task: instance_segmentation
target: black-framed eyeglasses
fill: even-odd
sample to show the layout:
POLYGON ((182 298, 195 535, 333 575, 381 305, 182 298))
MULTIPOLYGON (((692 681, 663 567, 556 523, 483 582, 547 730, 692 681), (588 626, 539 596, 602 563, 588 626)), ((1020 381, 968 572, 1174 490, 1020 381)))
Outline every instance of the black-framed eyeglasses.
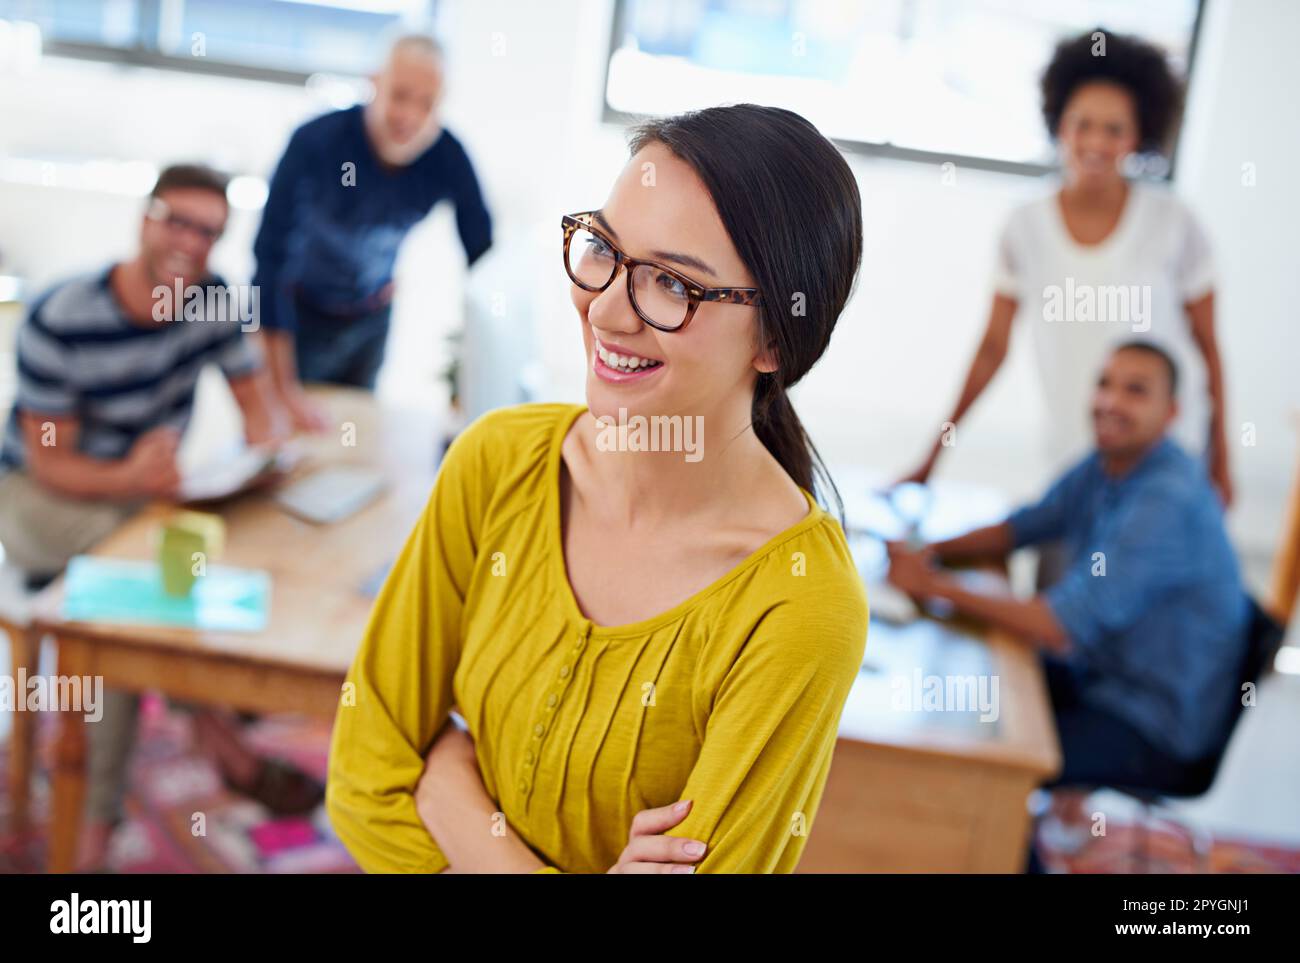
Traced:
POLYGON ((705 287, 672 268, 657 262, 633 258, 621 251, 608 236, 594 226, 594 211, 562 216, 564 259, 566 271, 573 282, 585 291, 600 292, 609 287, 621 266, 626 268, 629 300, 639 317, 650 326, 663 331, 679 331, 687 325, 702 302, 722 302, 743 305, 757 305, 759 292, 757 288, 705 287))
POLYGON ((154 198, 145 214, 149 219, 162 224, 174 231, 191 231, 208 245, 214 244, 221 238, 225 228, 216 228, 193 221, 172 211, 169 205, 160 198, 154 198))

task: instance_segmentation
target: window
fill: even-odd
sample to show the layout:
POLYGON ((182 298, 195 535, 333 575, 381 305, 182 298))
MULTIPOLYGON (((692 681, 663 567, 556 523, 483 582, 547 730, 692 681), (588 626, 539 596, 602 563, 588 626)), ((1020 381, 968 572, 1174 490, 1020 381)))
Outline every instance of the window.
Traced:
POLYGON ((1040 115, 1038 80, 1057 40, 1102 24, 1114 31, 1137 34, 1165 49, 1178 73, 1188 73, 1200 11, 1200 0, 890 0, 860 3, 841 0, 618 0, 606 80, 606 115, 611 119, 670 113, 722 103, 749 101, 785 107, 805 116, 827 135, 853 150, 932 161, 957 160, 980 168, 1040 172, 1053 162, 1053 149, 1040 115))
POLYGON ((363 76, 374 70, 394 32, 427 29, 433 18, 435 0, 163 0, 0 0, 0 20, 35 22, 47 53, 297 82, 316 72, 363 76))

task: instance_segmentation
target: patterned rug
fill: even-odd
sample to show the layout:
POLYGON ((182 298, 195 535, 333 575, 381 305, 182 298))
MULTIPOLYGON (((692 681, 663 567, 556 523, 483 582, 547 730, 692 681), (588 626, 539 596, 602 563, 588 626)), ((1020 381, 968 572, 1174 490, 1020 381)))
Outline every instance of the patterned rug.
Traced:
MULTIPOLYGON (((225 790, 215 767, 192 749, 189 716, 168 711, 161 698, 146 695, 141 711, 140 734, 133 760, 131 789, 126 803, 127 819, 114 838, 108 863, 113 870, 126 873, 314 873, 357 872, 357 867, 332 831, 322 806, 305 818, 275 818, 260 805, 225 790)), ((49 789, 46 767, 39 761, 49 758, 54 734, 53 717, 42 717, 37 736, 37 772, 33 782, 31 804, 34 824, 20 836, 9 830, 8 796, 0 796, 0 873, 40 872, 44 865, 49 789)), ((284 758, 323 780, 328 752, 329 726, 324 722, 282 716, 260 720, 247 728, 249 740, 259 751, 284 758)), ((1136 827, 1112 822, 1109 833, 1072 856, 1044 849, 1050 870, 1077 873, 1134 873, 1139 841, 1136 827)), ((1300 849, 1253 841, 1217 837, 1209 854, 1208 871, 1219 873, 1300 873, 1300 849)), ((1147 842, 1151 870, 1167 872, 1194 872, 1195 862, 1185 837, 1164 829, 1149 831, 1147 842)), ((7 773, 9 746, 0 744, 0 778, 7 773)))
POLYGON ((1081 874, 1176 873, 1253 873, 1300 874, 1300 849, 1267 843, 1215 837, 1204 865, 1200 867, 1186 834, 1162 827, 1149 826, 1144 834, 1137 825, 1112 822, 1105 837, 1092 840, 1079 852, 1068 855, 1053 851, 1048 844, 1040 842, 1043 859, 1049 871, 1081 874))
MULTIPOLYGON (((316 873, 357 872, 357 867, 330 828, 323 806, 307 817, 277 818, 259 804, 225 790, 215 765, 194 752, 188 715, 168 711, 160 697, 145 696, 141 709, 140 732, 133 758, 131 784, 126 803, 126 820, 114 836, 109 853, 109 868, 122 873, 316 873)), ((45 760, 51 757, 55 719, 45 715, 38 726, 36 751, 37 763, 29 809, 33 825, 21 835, 9 830, 7 793, 0 798, 0 873, 41 872, 45 861, 49 784, 45 760)), ((325 774, 329 734, 329 723, 282 716, 259 720, 246 729, 249 740, 260 752, 284 758, 322 780, 325 774)), ((0 774, 8 773, 8 743, 0 747, 0 774)))

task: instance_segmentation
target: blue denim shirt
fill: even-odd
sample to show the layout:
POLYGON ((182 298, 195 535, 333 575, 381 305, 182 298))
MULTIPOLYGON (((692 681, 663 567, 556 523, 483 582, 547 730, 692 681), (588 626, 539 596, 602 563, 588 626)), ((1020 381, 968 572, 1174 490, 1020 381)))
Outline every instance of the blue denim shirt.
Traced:
POLYGON ((1061 539, 1068 563, 1061 580, 1043 595, 1074 646, 1069 663, 1075 671, 1085 703, 1126 720, 1156 746, 1182 759, 1196 759, 1211 750, 1225 733, 1244 650, 1247 606, 1239 569, 1224 528, 1222 509, 1202 465, 1165 437, 1129 473, 1116 479, 1105 474, 1099 453, 1091 453, 1060 478, 1037 504, 1017 510, 1008 518, 1016 547, 1061 539))
POLYGON ((366 305, 389 284, 399 247, 409 231, 441 200, 450 199, 455 205, 457 227, 469 264, 473 264, 491 246, 491 223, 473 167, 460 142, 448 130, 408 166, 386 169, 374 154, 365 130, 362 105, 316 117, 296 130, 272 178, 254 250, 257 263, 253 283, 260 288, 261 325, 270 329, 295 330, 298 300, 328 313, 368 313, 375 305, 366 305))

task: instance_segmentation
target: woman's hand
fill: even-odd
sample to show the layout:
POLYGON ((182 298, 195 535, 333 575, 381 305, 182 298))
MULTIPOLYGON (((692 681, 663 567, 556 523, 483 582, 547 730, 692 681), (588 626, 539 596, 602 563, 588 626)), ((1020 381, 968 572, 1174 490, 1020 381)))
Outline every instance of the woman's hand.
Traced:
POLYGON ((417 809, 423 812, 432 803, 439 789, 447 785, 450 777, 471 770, 477 774, 477 762, 473 740, 470 735, 449 719, 434 741, 426 757, 426 764, 415 791, 417 809))
POLYGON ((703 842, 662 834, 681 822, 689 811, 692 801, 683 801, 670 806, 643 810, 637 813, 633 820, 628 843, 614 866, 607 873, 645 874, 668 873, 690 874, 696 870, 694 864, 705 854, 706 846, 703 842))
MULTIPOLYGON (((690 810, 690 801, 669 806, 641 811, 634 817, 628 844, 609 873, 694 873, 694 864, 705 854, 705 843, 662 834, 679 824, 690 810)), ((449 720, 436 738, 426 757, 426 765, 415 791, 417 809, 434 839, 441 842, 434 830, 438 823, 438 805, 446 807, 450 799, 476 793, 485 796, 478 780, 476 755, 472 738, 449 720)), ((540 864, 520 841, 518 854, 500 854, 500 858, 513 860, 497 867, 494 856, 493 863, 476 867, 476 871, 531 872, 540 864)), ((462 841, 466 836, 443 831, 444 839, 449 843, 462 841)), ((494 851, 512 839, 492 840, 494 851)), ((450 872, 464 871, 448 867, 450 872)))

